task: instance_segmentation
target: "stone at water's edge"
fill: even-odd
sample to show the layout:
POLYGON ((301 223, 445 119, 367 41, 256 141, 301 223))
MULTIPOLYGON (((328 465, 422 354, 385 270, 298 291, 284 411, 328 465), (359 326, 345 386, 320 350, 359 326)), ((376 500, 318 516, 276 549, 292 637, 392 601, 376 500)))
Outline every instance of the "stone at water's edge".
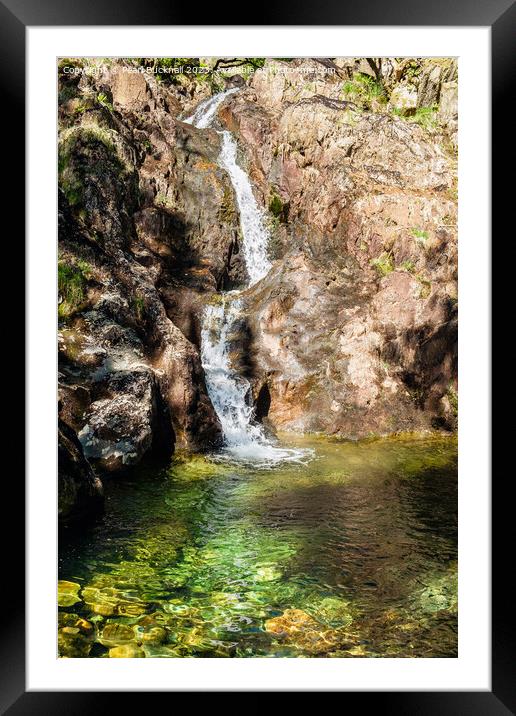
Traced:
POLYGON ((82 447, 77 437, 72 429, 59 419, 58 430, 58 451, 59 469, 58 492, 58 514, 61 524, 71 524, 87 517, 101 509, 103 497, 101 481, 93 472, 83 453, 82 447))

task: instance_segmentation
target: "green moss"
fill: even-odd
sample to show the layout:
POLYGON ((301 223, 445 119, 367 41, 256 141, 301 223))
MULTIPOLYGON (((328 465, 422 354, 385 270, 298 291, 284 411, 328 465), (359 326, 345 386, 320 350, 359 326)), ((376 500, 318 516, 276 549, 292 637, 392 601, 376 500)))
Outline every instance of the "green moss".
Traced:
POLYGON ((138 295, 133 298, 131 304, 134 312, 138 321, 141 321, 144 315, 145 307, 145 303, 144 298, 138 295))
POLYGON ((415 271, 415 264, 411 261, 410 260, 406 260, 400 265, 400 269, 401 269, 409 273, 414 273, 415 271))
POLYGON ((370 263, 372 267, 376 269, 381 276, 386 276, 394 270, 394 264, 393 259, 391 254, 387 252, 383 252, 378 258, 372 259, 370 263))
POLYGON ((269 211, 276 217, 280 217, 283 213, 284 205, 280 198, 277 194, 273 194, 269 201, 269 211))
POLYGON ((59 295, 58 316, 63 319, 72 316, 84 302, 87 282, 91 275, 91 268, 89 264, 82 260, 78 260, 74 264, 63 261, 58 261, 58 289, 59 295))

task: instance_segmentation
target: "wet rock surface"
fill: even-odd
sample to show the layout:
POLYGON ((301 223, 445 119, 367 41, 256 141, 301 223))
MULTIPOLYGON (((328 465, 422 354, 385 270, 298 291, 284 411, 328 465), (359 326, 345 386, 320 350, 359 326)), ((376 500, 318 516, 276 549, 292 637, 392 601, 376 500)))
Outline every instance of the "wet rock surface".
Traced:
POLYGON ((59 499, 58 506, 59 521, 64 524, 81 520, 101 510, 103 493, 100 479, 93 473, 92 469, 84 455, 82 446, 72 428, 59 419, 58 432, 58 451, 59 469, 58 492, 59 499))

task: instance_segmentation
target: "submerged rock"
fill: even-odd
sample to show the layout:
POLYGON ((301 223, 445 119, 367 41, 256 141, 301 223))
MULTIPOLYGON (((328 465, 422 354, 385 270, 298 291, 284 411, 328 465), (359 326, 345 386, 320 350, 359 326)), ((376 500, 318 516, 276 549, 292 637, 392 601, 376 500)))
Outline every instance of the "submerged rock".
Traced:
POLYGON ((81 601, 79 594, 79 591, 82 585, 64 580, 60 580, 58 583, 58 606, 63 607, 67 607, 81 601))
POLYGON ((145 652, 135 644, 125 644, 118 646, 114 647, 109 650, 109 658, 145 658, 145 652))
POLYGON ((266 631, 276 635, 290 645, 314 655, 320 655, 333 650, 343 641, 343 636, 336 631, 327 628, 301 609, 286 609, 281 616, 270 619, 265 622, 266 631))
POLYGON ((82 597, 85 603, 91 610, 95 614, 105 617, 110 617, 115 615, 132 617, 136 617, 144 614, 147 610, 147 605, 133 596, 129 597, 127 593, 112 587, 85 587, 82 591, 82 597))
POLYGON ((123 624, 112 622, 108 622, 104 627, 98 640, 101 644, 107 647, 111 647, 124 644, 135 640, 135 635, 132 628, 123 624))

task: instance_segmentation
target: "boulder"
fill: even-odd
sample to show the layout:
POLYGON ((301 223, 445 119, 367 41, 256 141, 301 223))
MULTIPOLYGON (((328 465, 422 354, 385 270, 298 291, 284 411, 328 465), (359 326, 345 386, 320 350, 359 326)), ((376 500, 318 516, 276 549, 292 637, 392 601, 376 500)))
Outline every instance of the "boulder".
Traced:
POLYGON ((150 95, 145 76, 137 72, 130 72, 128 68, 120 68, 114 73, 111 84, 111 88, 114 104, 125 110, 135 111, 142 110, 148 103, 150 99, 150 95))
POLYGON ((79 434, 85 455, 102 469, 108 471, 121 470, 137 463, 153 447, 172 454, 173 443, 169 432, 169 445, 155 445, 161 436, 165 442, 162 426, 168 418, 164 413, 156 380, 154 375, 146 366, 139 369, 121 370, 109 375, 105 384, 106 397, 91 403, 86 415, 86 421, 79 434))
POLYGON ((389 100, 389 105, 403 115, 407 116, 414 113, 418 105, 418 92, 416 86, 409 84, 401 84, 395 86, 390 95, 389 100))
POLYGON ((93 473, 92 469, 84 455, 82 447, 74 431, 59 418, 58 423, 58 512, 59 520, 62 525, 71 525, 96 515, 102 507, 103 499, 102 485, 100 479, 93 473))
POLYGON ((419 83, 417 95, 417 107, 431 107, 438 104, 440 96, 441 84, 441 69, 439 65, 435 65, 426 68, 421 77, 419 83))
POLYGON ((448 124, 452 121, 457 121, 458 117, 458 83, 455 81, 443 83, 441 90, 441 99, 439 109, 439 117, 444 124, 448 124))

